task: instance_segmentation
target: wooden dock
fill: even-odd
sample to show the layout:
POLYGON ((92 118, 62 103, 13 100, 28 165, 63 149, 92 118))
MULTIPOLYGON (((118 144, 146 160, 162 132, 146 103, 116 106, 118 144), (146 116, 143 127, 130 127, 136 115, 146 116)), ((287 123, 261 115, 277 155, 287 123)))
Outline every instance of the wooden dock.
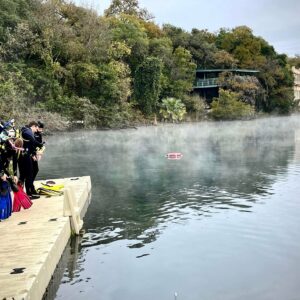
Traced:
MULTIPOLYGON (((65 186, 64 190, 64 195, 47 197, 43 196, 40 199, 34 200, 31 208, 15 213, 7 220, 0 222, 0 300, 40 300, 43 296, 72 232, 79 234, 82 224, 82 218, 90 202, 91 197, 91 181, 89 176, 84 177, 60 179, 55 179, 56 184, 62 184, 65 186)), ((34 186, 39 187, 40 182, 36 182, 34 186)))

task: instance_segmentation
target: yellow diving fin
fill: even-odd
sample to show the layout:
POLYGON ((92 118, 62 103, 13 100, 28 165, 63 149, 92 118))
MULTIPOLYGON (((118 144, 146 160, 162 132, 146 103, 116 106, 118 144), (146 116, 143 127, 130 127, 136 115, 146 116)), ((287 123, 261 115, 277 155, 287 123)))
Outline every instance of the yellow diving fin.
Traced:
POLYGON ((64 188, 64 185, 63 184, 57 185, 50 185, 42 183, 41 183, 43 188, 48 189, 48 190, 59 191, 64 188))
POLYGON ((50 190, 46 188, 41 187, 37 189, 37 191, 40 195, 53 196, 59 196, 63 195, 63 192, 61 191, 50 190))

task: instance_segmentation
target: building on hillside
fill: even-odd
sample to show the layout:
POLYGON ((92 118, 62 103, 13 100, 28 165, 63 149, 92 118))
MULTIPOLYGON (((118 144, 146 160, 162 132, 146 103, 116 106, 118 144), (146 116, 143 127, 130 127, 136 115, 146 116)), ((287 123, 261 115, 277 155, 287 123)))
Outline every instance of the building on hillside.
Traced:
POLYGON ((294 77, 294 100, 300 100, 300 69, 295 68, 293 65, 292 70, 294 77))
POLYGON ((222 72, 230 72, 235 75, 244 76, 255 76, 260 72, 256 70, 242 69, 197 69, 196 72, 196 78, 195 83, 193 89, 194 93, 198 93, 201 97, 205 98, 208 103, 210 103, 214 97, 218 97, 219 84, 218 83, 218 78, 222 72))

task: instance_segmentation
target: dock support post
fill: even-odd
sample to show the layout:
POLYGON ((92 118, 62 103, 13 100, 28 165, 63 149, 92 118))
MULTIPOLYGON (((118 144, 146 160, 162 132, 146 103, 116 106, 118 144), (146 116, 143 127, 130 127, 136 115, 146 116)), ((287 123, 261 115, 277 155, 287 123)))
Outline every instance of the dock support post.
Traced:
POLYGON ((72 187, 69 186, 65 188, 64 197, 64 216, 68 216, 70 217, 71 227, 76 235, 79 235, 81 229, 83 225, 83 221, 81 220, 80 215, 79 208, 76 206, 75 195, 74 191, 72 187))

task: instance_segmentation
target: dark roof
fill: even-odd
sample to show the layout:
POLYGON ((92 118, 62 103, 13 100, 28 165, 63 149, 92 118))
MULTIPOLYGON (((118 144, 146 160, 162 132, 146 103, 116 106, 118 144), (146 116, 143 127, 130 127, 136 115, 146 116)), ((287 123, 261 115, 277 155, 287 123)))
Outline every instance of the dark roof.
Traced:
POLYGON ((257 70, 245 69, 197 69, 196 72, 201 73, 218 72, 226 72, 224 71, 233 72, 238 72, 243 73, 241 72, 250 73, 257 73, 261 72, 257 70))

